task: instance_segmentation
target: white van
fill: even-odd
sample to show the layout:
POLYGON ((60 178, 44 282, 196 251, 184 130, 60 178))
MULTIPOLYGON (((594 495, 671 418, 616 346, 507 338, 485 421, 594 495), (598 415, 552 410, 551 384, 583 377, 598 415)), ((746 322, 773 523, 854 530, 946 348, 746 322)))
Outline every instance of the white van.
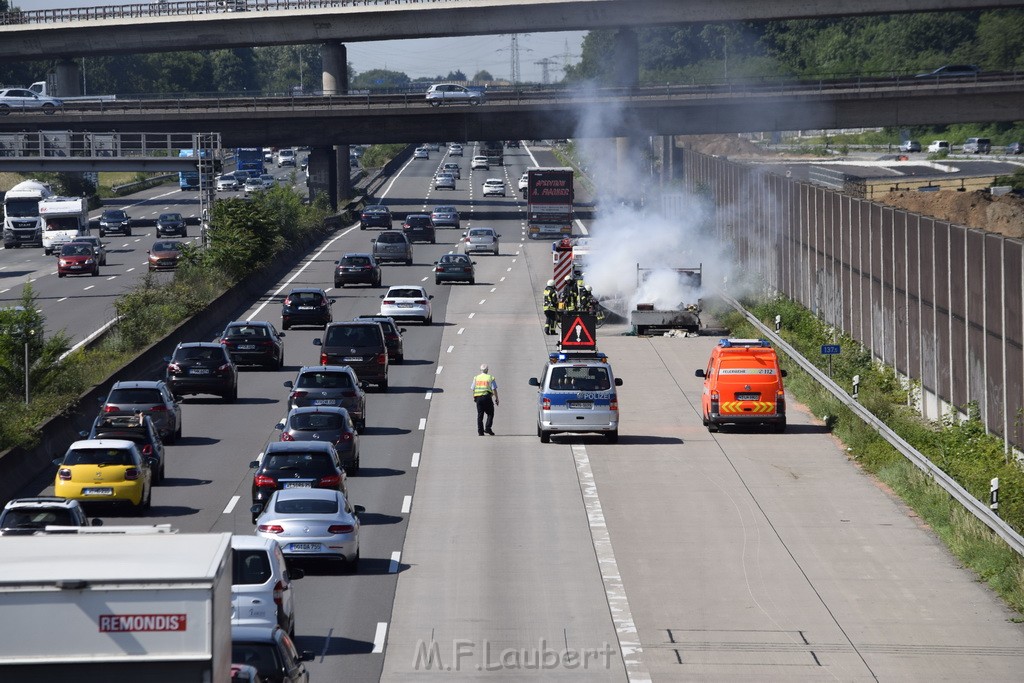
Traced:
POLYGON ((278 151, 277 162, 277 167, 288 166, 296 166, 296 154, 294 149, 282 149, 278 151))
POLYGON ((929 144, 927 149, 928 153, 939 153, 943 152, 948 153, 951 151, 950 143, 945 140, 936 140, 929 144))
POLYGON ((51 197, 39 201, 39 214, 42 224, 42 238, 44 253, 48 255, 59 253, 62 246, 80 236, 89 234, 88 212, 85 199, 80 197, 51 197))

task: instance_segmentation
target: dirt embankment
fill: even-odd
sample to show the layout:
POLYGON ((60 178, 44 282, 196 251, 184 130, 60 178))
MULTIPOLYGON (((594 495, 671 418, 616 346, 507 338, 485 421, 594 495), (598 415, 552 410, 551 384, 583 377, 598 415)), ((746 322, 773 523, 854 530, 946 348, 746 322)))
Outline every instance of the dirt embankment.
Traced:
POLYGON ((878 198, 879 202, 913 212, 935 217, 952 223, 985 230, 1015 238, 1024 238, 1024 199, 1011 195, 996 197, 985 191, 971 192, 943 191, 923 193, 919 192, 897 191, 878 198))

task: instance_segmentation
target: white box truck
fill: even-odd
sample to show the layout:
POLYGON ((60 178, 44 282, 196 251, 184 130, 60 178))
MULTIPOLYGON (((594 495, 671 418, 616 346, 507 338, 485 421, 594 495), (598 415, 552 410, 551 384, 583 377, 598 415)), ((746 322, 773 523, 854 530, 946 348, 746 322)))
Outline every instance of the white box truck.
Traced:
POLYGON ((6 626, 0 642, 0 680, 45 683, 61 681, 121 683, 220 683, 231 679, 231 592, 232 574, 231 535, 225 534, 143 534, 23 536, 0 537, 0 622, 6 626))
POLYGON ((34 180, 27 180, 19 183, 6 192, 3 199, 4 207, 3 243, 5 248, 15 248, 23 246, 42 246, 42 235, 38 204, 43 199, 52 197, 54 193, 48 184, 34 180))
POLYGON ((89 234, 89 222, 87 206, 87 199, 79 197, 50 197, 40 201, 38 205, 39 215, 43 225, 42 240, 44 252, 47 256, 60 251, 61 246, 79 236, 89 234))

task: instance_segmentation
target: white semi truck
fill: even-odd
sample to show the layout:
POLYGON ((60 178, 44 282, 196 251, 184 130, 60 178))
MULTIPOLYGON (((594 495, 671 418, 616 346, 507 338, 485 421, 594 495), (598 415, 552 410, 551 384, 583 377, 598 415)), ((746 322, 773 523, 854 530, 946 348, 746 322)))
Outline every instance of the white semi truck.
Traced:
POLYGON ((58 681, 103 681, 109 683, 219 683, 231 680, 231 603, 232 559, 230 534, 149 534, 18 536, 0 538, 0 623, 5 625, 4 637, 0 639, 0 680, 38 683, 58 681))
POLYGON ((87 206, 87 199, 79 197, 58 197, 54 196, 41 200, 38 206, 39 214, 42 224, 42 243, 45 255, 49 255, 60 252, 61 246, 79 236, 89 234, 89 222, 87 206))
POLYGON ((4 207, 3 242, 5 248, 17 248, 23 246, 42 246, 41 220, 39 214, 39 201, 54 196, 49 184, 34 180, 27 180, 19 183, 6 192, 3 199, 4 207))

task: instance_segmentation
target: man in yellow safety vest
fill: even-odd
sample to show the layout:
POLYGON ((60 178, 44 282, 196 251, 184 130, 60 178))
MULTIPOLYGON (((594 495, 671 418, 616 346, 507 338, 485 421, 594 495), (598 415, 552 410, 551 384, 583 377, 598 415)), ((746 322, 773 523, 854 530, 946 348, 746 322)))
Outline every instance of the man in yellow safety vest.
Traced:
POLYGON ((484 364, 480 366, 481 373, 473 378, 472 390, 477 409, 477 423, 478 435, 483 436, 484 434, 493 435, 492 426, 495 406, 499 404, 496 381, 494 377, 488 373, 488 366, 484 364), (486 425, 484 420, 486 415, 486 425))

